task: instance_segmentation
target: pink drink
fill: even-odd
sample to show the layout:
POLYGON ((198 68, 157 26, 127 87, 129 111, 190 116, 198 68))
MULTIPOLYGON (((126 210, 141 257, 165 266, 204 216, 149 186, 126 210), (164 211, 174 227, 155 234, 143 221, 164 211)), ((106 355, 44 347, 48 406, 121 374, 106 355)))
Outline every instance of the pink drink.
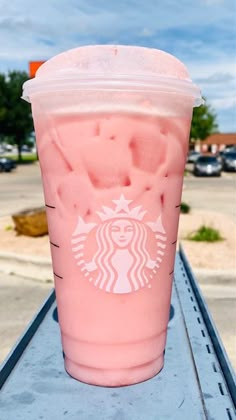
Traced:
MULTIPOLYGON (((42 91, 31 98, 46 204, 58 309, 63 348, 65 355, 65 368, 70 375, 84 382, 100 385, 113 386, 132 384, 154 376, 163 366, 173 273, 183 175, 187 151, 194 95, 174 95, 159 90, 157 95, 145 89, 141 92, 116 89, 108 91, 97 87, 68 93, 64 87, 63 93, 50 95, 42 91)), ((87 65, 92 67, 93 47, 88 47, 87 65)), ((59 57, 51 60, 53 71, 62 62, 59 57)), ((101 47, 102 54, 109 55, 112 47, 101 47)), ((87 48, 70 51, 71 57, 80 57, 78 52, 87 48)), ((44 77, 50 67, 50 60, 42 73, 44 77)), ((121 52, 130 47, 119 47, 121 52)))

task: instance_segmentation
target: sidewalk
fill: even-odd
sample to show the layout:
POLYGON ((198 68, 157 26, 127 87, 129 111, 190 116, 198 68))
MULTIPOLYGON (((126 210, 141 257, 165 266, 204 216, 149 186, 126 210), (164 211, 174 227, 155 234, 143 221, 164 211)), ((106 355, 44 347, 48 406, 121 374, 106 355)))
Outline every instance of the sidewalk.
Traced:
POLYGON ((27 278, 40 282, 45 283, 53 283, 53 274, 51 260, 48 256, 48 258, 41 256, 23 255, 15 253, 6 253, 0 252, 0 272, 10 275, 16 275, 20 277, 27 278))
POLYGON ((0 272, 0 340, 0 365, 11 349, 15 344, 16 341, 23 332, 48 295, 53 286, 53 283, 45 283, 34 281, 28 278, 20 277, 13 275, 9 275, 0 272))
MULTIPOLYGON (((53 273, 50 255, 48 257, 36 255, 31 255, 6 252, 0 252, 0 272, 10 275, 15 275, 26 278, 45 283, 53 282, 53 273)), ((223 285, 226 287, 234 288, 236 283, 235 271, 234 269, 228 270, 216 270, 199 268, 193 267, 193 271, 200 284, 211 286, 223 285)), ((236 289, 235 294, 236 296, 236 289)))

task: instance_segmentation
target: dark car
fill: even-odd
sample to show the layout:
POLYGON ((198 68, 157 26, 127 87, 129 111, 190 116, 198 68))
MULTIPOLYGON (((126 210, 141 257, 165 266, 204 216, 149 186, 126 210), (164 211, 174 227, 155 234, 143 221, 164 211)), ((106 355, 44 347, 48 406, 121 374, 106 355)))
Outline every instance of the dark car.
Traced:
POLYGON ((221 175, 222 165, 217 157, 213 156, 200 156, 195 163, 193 171, 194 175, 199 176, 219 176, 221 175))
POLYGON ((229 152, 225 153, 222 157, 223 170, 226 171, 236 171, 236 151, 234 152, 229 152))
POLYGON ((0 157, 0 172, 9 172, 14 169, 16 168, 16 162, 13 160, 6 157, 0 157))
POLYGON ((187 162, 190 163, 195 163, 198 158, 199 156, 200 158, 200 153, 195 151, 190 151, 188 155, 187 162))

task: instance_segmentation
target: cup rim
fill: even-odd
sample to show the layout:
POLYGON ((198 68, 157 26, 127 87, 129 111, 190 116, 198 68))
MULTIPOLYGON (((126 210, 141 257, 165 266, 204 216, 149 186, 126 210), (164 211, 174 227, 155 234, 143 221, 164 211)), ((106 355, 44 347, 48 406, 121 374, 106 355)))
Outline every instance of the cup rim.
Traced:
POLYGON ((137 74, 132 75, 122 74, 110 74, 92 73, 94 74, 78 73, 70 69, 64 69, 52 75, 36 77, 27 81, 23 85, 23 90, 22 99, 31 103, 33 95, 62 92, 72 92, 76 90, 85 91, 116 91, 137 92, 137 91, 158 93, 159 92, 170 94, 176 94, 182 96, 192 97, 194 101, 193 106, 199 106, 204 103, 199 87, 192 82, 191 79, 179 79, 175 77, 156 75, 158 76, 137 74))

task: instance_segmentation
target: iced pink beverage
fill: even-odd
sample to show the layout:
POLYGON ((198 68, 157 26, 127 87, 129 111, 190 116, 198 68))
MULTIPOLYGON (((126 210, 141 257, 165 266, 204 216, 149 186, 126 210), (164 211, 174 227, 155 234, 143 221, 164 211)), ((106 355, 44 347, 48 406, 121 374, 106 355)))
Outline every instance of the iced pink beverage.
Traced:
POLYGON ((170 304, 182 185, 194 101, 200 100, 200 93, 190 80, 186 69, 183 64, 173 57, 161 51, 135 47, 96 46, 79 48, 53 58, 42 66, 34 80, 25 85, 25 94, 31 100, 46 204, 60 328, 67 372, 75 378, 88 383, 109 386, 133 384, 152 377, 162 369, 170 304), (124 62, 127 67, 125 77, 123 70, 124 62))

